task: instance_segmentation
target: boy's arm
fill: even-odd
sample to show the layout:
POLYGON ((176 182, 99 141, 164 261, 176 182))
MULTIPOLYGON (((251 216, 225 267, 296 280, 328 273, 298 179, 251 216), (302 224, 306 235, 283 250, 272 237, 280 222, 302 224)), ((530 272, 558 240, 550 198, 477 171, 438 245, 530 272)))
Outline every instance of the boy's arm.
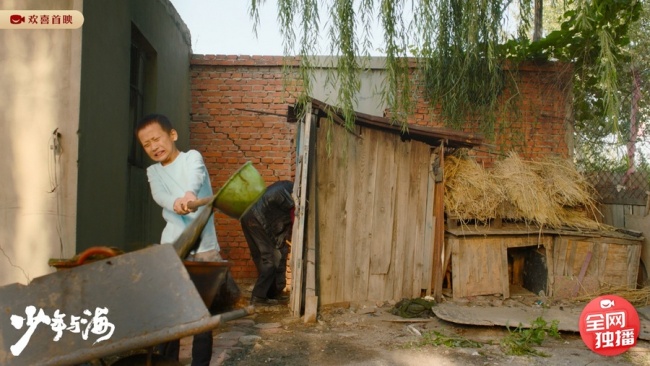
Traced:
POLYGON ((153 198, 156 203, 163 208, 171 210, 175 209, 174 208, 174 203, 177 197, 173 197, 168 191, 165 187, 164 183, 158 173, 151 169, 147 169, 147 173, 153 198))
POLYGON ((204 163, 202 156, 197 150, 191 150, 187 152, 188 156, 187 163, 188 165, 186 170, 188 173, 188 186, 186 189, 186 198, 190 192, 194 195, 194 199, 196 199, 200 189, 206 177, 207 173, 207 169, 204 163))

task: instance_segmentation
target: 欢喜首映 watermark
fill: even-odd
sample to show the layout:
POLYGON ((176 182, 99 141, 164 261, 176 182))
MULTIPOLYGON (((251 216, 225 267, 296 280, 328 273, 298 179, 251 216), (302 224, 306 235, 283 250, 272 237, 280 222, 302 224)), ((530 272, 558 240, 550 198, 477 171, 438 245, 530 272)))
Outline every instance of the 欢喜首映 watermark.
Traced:
POLYGON ((115 325, 109 322, 106 316, 109 311, 107 308, 96 307, 94 314, 89 310, 84 310, 82 316, 70 315, 68 325, 65 321, 66 314, 62 313, 57 309, 51 317, 45 314, 42 308, 37 311, 36 307, 30 305, 25 308, 25 317, 17 315, 11 315, 10 319, 12 325, 15 329, 20 330, 26 326, 27 328, 23 336, 14 345, 10 346, 11 353, 15 356, 20 355, 27 345, 31 337, 39 324, 48 325, 55 333, 53 341, 57 342, 61 339, 64 329, 73 333, 80 333, 83 340, 87 340, 90 333, 100 336, 93 344, 109 339, 112 335, 115 329, 115 325))

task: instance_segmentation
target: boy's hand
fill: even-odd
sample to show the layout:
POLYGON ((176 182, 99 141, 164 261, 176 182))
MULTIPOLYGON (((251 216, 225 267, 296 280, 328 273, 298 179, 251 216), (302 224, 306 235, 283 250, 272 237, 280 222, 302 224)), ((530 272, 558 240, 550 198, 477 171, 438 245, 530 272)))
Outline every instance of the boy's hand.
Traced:
POLYGON ((181 215, 185 215, 191 212, 193 212, 197 210, 188 208, 187 203, 191 201, 193 201, 197 199, 195 194, 194 193, 190 191, 191 192, 186 192, 186 194, 182 197, 177 199, 174 203, 174 210, 177 214, 181 215))
POLYGON ((190 212, 187 208, 187 201, 183 198, 182 197, 175 200, 173 208, 175 212, 179 215, 185 215, 189 213, 190 212))

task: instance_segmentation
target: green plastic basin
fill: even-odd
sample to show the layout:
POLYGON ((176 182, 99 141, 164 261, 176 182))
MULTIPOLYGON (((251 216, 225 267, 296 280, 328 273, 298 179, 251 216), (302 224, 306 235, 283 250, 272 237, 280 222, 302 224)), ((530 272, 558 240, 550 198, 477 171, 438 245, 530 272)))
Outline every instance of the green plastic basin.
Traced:
POLYGON ((263 195, 266 189, 266 185, 262 177, 249 161, 239 168, 237 172, 233 174, 222 188, 218 191, 213 206, 229 216, 239 220, 244 213, 263 195))

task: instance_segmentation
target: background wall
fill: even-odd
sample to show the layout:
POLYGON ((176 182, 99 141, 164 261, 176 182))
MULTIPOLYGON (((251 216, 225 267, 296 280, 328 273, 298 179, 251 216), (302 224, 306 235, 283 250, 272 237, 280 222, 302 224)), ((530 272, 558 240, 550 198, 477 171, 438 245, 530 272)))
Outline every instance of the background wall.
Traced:
MULTIPOLYGON (((80 78, 81 29, 68 30, 1 30, 0 35, 0 121, 3 130, 0 136, 0 252, 0 285, 17 282, 25 283, 50 271, 47 262, 49 258, 74 254, 75 238, 77 173, 77 139, 80 78), (54 142, 55 130, 60 134, 56 147, 54 142)), ((64 0, 7 0, 0 3, 0 9, 35 10, 60 9, 82 10, 82 1, 64 0)))
MULTIPOLYGON (((297 87, 290 88, 288 93, 283 92, 282 57, 210 56, 195 56, 192 61, 192 114, 190 146, 202 153, 216 192, 241 165, 250 160, 263 177, 268 185, 278 180, 294 180, 295 125, 286 121, 287 107, 295 102, 297 87)), ((232 273, 235 278, 257 278, 257 273, 238 221, 215 210, 217 233, 223 257, 233 262, 232 273)))
POLYGON ((146 159, 134 162, 130 161, 130 149, 141 155, 138 145, 133 147, 133 121, 149 113, 162 113, 169 117, 179 133, 178 147, 186 151, 189 144, 189 64, 191 52, 189 31, 169 2, 165 0, 113 1, 86 1, 84 12, 85 19, 83 39, 81 101, 79 131, 79 172, 77 251, 96 245, 114 246, 127 250, 133 250, 158 241, 164 225, 160 209, 150 197, 145 169, 152 162, 146 159), (144 76, 139 88, 141 106, 133 108, 134 71, 133 49, 134 41, 147 55, 147 61, 140 71, 144 76))
MULTIPOLYGON (((301 84, 292 85, 287 92, 283 91, 282 57, 259 56, 194 55, 191 64, 192 95, 191 146, 203 153, 209 169, 213 185, 217 190, 240 165, 250 159, 269 184, 280 179, 293 179, 295 166, 295 124, 286 122, 287 109, 294 104, 301 84)), ((572 150, 572 115, 570 99, 570 74, 564 65, 544 64, 540 65, 522 65, 517 73, 521 104, 517 112, 506 110, 497 116, 503 127, 497 131, 493 141, 471 153, 488 167, 503 154, 510 150, 519 151, 526 159, 535 159, 551 154, 569 157, 572 150)), ((257 274, 238 221, 217 213, 216 219, 217 231, 223 257, 234 262, 233 273, 236 278, 256 278, 257 274)), ((382 116, 386 108, 380 104, 379 95, 374 91, 381 80, 381 71, 375 58, 370 69, 364 74, 358 108, 360 112, 382 116)), ((429 107, 423 98, 418 101, 416 112, 408 123, 435 127, 443 125, 436 110, 429 107)), ((313 96, 334 105, 335 97, 331 87, 324 84, 326 69, 319 69, 317 73, 313 96)), ((478 132, 476 120, 467 122, 466 132, 478 132)), ((501 96, 502 102, 512 99, 512 95, 505 93, 501 96)), ((321 65, 327 66, 327 59, 320 59, 321 65)))

